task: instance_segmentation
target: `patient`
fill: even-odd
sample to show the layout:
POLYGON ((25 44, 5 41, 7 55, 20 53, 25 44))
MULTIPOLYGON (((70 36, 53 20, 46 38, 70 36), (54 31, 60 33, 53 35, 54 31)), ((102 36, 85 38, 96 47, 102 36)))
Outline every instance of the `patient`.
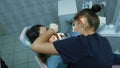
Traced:
MULTIPOLYGON (((67 65, 63 64, 61 57, 58 55, 48 55, 42 54, 38 54, 39 61, 40 59, 42 63, 46 64, 48 68, 66 68, 66 66, 67 65)), ((43 33, 47 31, 47 29, 44 25, 38 24, 39 25, 35 25, 31 27, 31 28, 26 31, 26 35, 31 43, 33 43, 36 38, 43 34, 45 34, 43 33)), ((51 36, 51 38, 47 41, 53 42, 57 40, 63 39, 64 38, 64 34, 62 33, 58 33, 56 34, 51 36)))

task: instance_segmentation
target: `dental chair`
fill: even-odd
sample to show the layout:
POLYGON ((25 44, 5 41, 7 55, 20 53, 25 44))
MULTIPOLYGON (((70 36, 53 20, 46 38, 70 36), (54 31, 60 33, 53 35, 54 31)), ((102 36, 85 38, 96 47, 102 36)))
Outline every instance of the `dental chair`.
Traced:
MULTIPOLYGON (((26 35, 26 31, 31 27, 25 27, 22 31, 20 35, 20 40, 22 44, 26 47, 30 49, 31 44, 26 35)), ((40 68, 47 68, 47 65, 43 63, 42 63, 41 59, 40 61, 39 59, 36 52, 34 52, 36 62, 37 62, 40 68)))

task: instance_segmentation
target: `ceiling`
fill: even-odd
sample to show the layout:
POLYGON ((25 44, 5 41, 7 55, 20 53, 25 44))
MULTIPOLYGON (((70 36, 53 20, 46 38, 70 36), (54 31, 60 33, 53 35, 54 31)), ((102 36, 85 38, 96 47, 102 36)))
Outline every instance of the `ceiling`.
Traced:
MULTIPOLYGON (((3 35, 16 32, 20 32, 25 26, 28 26, 36 24, 40 24, 47 25, 52 22, 54 22, 59 23, 58 10, 58 1, 63 1, 61 0, 51 0, 53 1, 49 0, 0 0, 0 35, 3 35)), ((120 0, 75 0, 76 2, 77 7, 77 11, 81 10, 82 8, 82 4, 86 1, 93 1, 93 4, 99 3, 97 4, 103 4, 104 1, 105 3, 105 8, 104 6, 99 14, 98 12, 98 15, 103 16, 105 16, 107 21, 107 24, 114 24, 117 28, 116 30, 120 31, 119 30, 120 26, 119 19, 118 19, 120 15, 119 10, 120 12, 120 0), (119 16, 117 15, 118 13, 119 15, 119 16)), ((69 0, 68 1, 69 3, 69 0)))

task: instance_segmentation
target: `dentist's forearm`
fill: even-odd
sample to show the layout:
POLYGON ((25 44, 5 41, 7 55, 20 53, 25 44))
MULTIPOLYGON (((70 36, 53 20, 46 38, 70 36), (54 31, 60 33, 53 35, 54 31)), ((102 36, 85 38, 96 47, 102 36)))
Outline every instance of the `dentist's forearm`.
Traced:
POLYGON ((48 54, 51 53, 51 54, 55 52, 56 54, 55 50, 56 51, 54 48, 52 43, 48 41, 50 37, 54 34, 55 34, 55 31, 51 29, 49 30, 45 33, 37 38, 33 43, 31 46, 31 49, 36 52, 41 53, 47 54, 48 53, 48 54), (48 51, 48 50, 49 50, 50 51, 48 51))

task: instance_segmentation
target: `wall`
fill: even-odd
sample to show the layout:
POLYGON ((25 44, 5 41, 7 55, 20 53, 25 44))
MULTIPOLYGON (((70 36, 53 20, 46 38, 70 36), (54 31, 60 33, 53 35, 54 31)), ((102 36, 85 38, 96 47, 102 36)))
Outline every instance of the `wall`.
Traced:
POLYGON ((0 23, 2 23, 2 25, 7 32, 9 33, 18 32, 20 31, 26 26, 37 24, 42 24, 47 25, 52 22, 57 22, 57 23, 59 22, 58 17, 58 1, 56 0, 51 0, 53 1, 49 0, 0 0, 0 23))

